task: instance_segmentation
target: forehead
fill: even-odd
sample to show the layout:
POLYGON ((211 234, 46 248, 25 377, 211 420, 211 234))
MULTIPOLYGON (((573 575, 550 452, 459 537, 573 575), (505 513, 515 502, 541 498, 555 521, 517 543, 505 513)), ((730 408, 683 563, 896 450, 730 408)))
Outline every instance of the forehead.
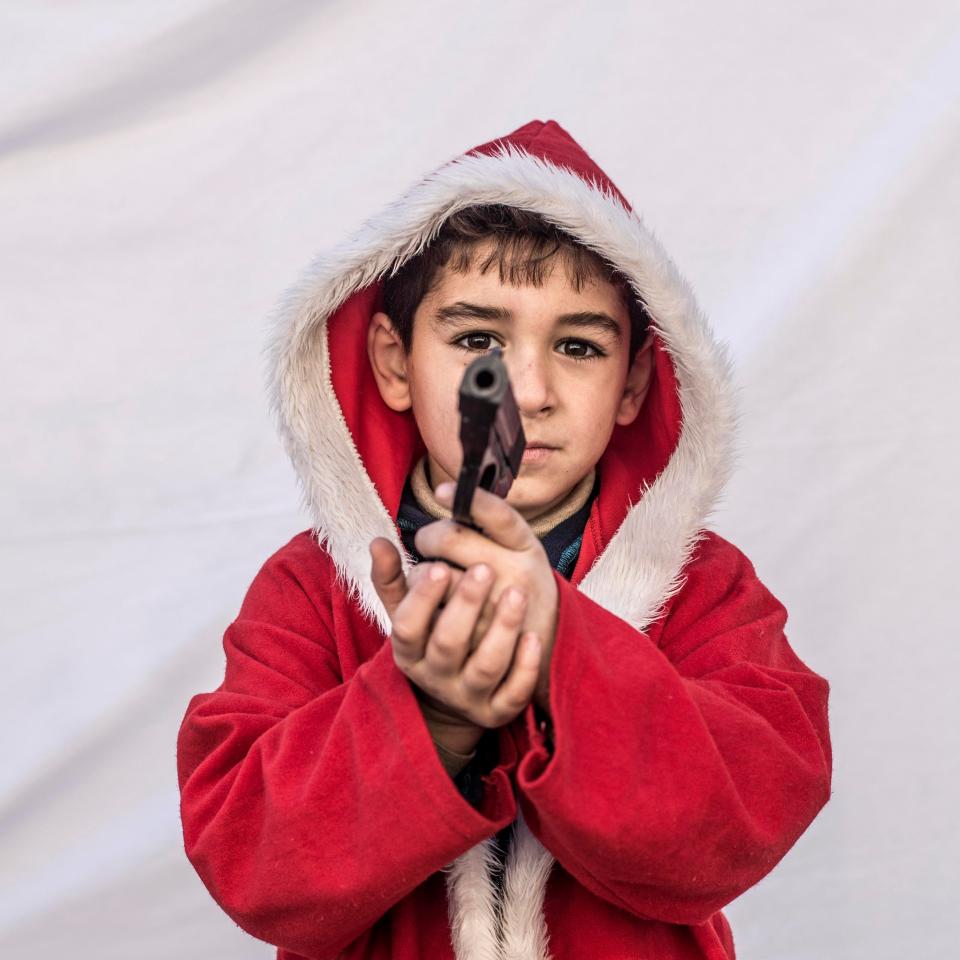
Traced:
MULTIPOLYGON (((422 305, 434 310, 468 295, 472 298, 483 297, 496 302, 512 302, 518 306, 534 307, 540 303, 546 307, 563 304, 567 308, 603 310, 617 316, 621 315, 625 324, 630 322, 625 300, 627 293, 622 283, 613 283, 604 276, 599 265, 590 264, 581 274, 578 285, 573 262, 563 249, 538 264, 531 277, 527 271, 511 263, 509 253, 503 264, 495 257, 489 260, 493 244, 487 243, 476 248, 465 265, 455 257, 439 270, 422 305)), ((524 258, 522 250, 516 260, 521 264, 524 258)))

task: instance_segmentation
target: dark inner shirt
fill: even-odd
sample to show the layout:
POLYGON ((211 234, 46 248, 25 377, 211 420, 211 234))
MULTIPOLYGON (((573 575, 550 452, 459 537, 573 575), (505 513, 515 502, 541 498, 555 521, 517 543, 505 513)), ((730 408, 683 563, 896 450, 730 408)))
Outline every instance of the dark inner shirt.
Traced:
MULTIPOLYGON (((599 491, 599 470, 597 470, 592 490, 586 502, 577 512, 561 522, 540 538, 552 567, 568 581, 578 559, 587 520, 593 503, 599 491)), ((498 763, 498 731, 488 729, 478 743, 476 755, 453 780, 462 796, 475 808, 479 806, 483 796, 482 776, 492 771, 498 763)), ((414 538, 418 529, 436 519, 423 511, 415 498, 409 476, 402 494, 397 520, 403 544, 414 560, 419 563, 424 559, 414 547, 414 538)), ((504 868, 509 847, 512 824, 498 832, 496 845, 499 864, 493 878, 496 888, 502 890, 504 868)))

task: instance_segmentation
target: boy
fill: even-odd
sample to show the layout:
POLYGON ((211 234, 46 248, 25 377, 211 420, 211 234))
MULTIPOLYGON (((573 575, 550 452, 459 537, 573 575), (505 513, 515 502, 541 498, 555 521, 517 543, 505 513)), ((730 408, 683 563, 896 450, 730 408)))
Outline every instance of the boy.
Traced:
POLYGON ((317 261, 281 311, 272 356, 274 406, 315 522, 265 563, 224 637, 227 673, 218 690, 192 698, 179 735, 178 762, 186 852, 213 896, 244 930, 278 946, 278 960, 304 958, 734 958, 732 935, 720 909, 775 867, 829 798, 831 769, 826 682, 798 659, 782 633, 786 615, 739 551, 703 526, 727 474, 734 415, 727 366, 681 277, 605 175, 561 127, 535 121, 446 165, 365 227, 339 253, 317 261), (447 520, 459 464, 455 389, 469 361, 497 344, 503 352, 530 449, 506 501, 479 490, 472 506, 481 534, 447 520))

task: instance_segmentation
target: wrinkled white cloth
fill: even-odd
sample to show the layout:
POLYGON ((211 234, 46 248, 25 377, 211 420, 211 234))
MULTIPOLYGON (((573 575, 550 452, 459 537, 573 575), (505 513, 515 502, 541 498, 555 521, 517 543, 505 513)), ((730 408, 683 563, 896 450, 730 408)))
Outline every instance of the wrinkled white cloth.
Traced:
POLYGON ((219 642, 263 558, 309 524, 269 417, 263 383, 267 315, 307 250, 341 241, 372 208, 453 154, 532 117, 555 118, 588 145, 678 259, 737 365, 742 404, 740 460, 714 527, 742 547, 791 614, 789 641, 806 663, 831 680, 835 799, 775 872, 727 910, 743 960, 950 955, 958 933, 953 906, 960 852, 954 821, 959 731, 955 722, 956 622, 948 589, 958 524, 955 410, 960 409, 957 236, 960 201, 960 25, 953 0, 825 5, 657 3, 607 6, 493 2, 452 12, 437 0, 406 5, 185 0, 157 5, 98 0, 82 4, 0 3, 0 316, 4 337, 0 406, 0 614, 4 756, 0 793, 0 956, 99 960, 269 957, 272 949, 244 935, 211 903, 181 851, 173 747, 189 693, 217 685, 223 662, 219 642))

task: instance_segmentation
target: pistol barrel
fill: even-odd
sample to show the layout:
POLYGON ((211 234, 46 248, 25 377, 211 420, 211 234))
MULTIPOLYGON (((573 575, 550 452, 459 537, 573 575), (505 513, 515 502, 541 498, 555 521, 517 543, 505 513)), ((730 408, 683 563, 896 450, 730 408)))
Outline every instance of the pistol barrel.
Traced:
POLYGON ((477 486, 505 498, 519 471, 526 443, 519 413, 502 356, 501 348, 497 347, 473 361, 465 371, 459 392, 460 434, 463 458, 454 501, 454 519, 475 528, 470 515, 473 494, 477 486))

